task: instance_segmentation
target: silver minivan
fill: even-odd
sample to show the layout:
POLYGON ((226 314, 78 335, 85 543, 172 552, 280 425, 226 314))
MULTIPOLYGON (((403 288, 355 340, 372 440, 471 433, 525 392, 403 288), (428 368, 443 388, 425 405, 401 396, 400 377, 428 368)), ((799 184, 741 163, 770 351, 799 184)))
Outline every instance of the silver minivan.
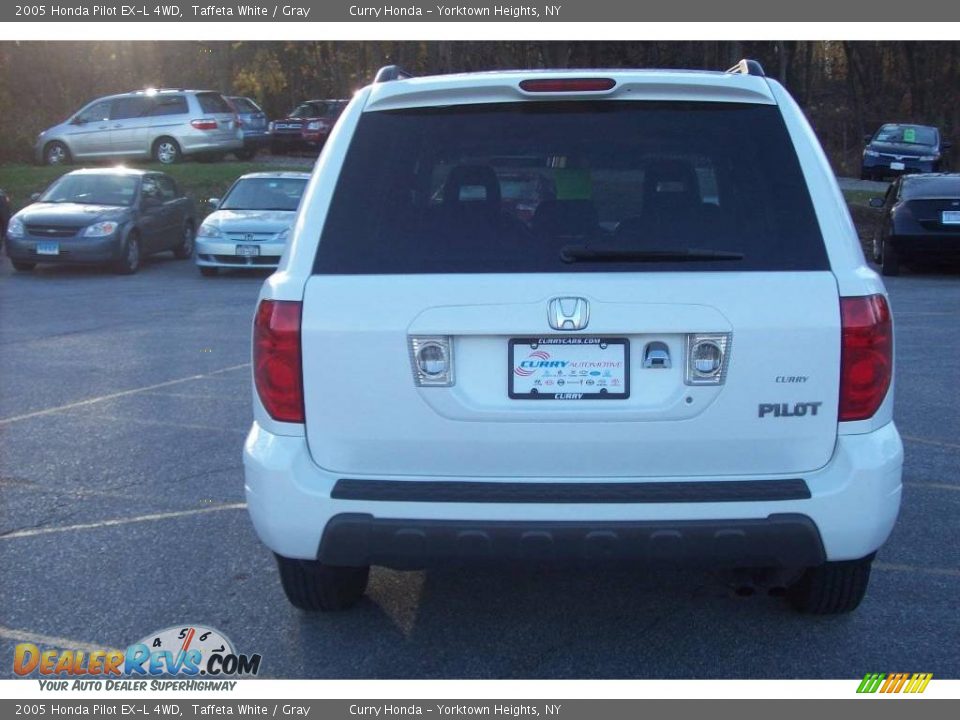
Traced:
POLYGON ((217 157, 243 148, 243 136, 235 112, 220 93, 212 91, 188 90, 149 89, 99 98, 88 104, 64 122, 39 133, 35 145, 35 159, 41 164, 58 165, 82 159, 113 158, 153 159, 164 164, 173 164, 185 156, 217 157))

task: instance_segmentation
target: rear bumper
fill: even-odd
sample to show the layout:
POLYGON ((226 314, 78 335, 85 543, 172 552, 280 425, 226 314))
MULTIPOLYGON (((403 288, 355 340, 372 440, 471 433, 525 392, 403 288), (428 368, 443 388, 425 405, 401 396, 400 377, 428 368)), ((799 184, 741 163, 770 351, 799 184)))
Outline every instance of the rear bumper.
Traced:
POLYGON ((944 231, 921 235, 890 235, 889 240, 896 250, 901 259, 960 259, 960 228, 956 231, 944 231))
MULTIPOLYGON (((349 478, 352 490, 345 498, 341 477, 315 466, 303 437, 274 435, 254 423, 244 447, 245 487, 249 511, 259 537, 272 551, 287 557, 325 560, 333 564, 383 564, 408 568, 458 558, 523 557, 542 552, 553 558, 589 559, 596 552, 612 557, 710 563, 737 566, 804 566, 827 560, 857 559, 876 551, 888 538, 899 512, 903 448, 893 422, 871 433, 839 436, 832 460, 824 467, 801 478, 808 492, 791 483, 799 478, 637 478, 623 483, 631 486, 675 485, 722 485, 741 480, 752 495, 739 496, 726 490, 654 498, 642 496, 560 497, 548 502, 508 496, 498 498, 439 496, 426 502, 423 497, 371 499, 369 492, 358 500, 356 493, 366 480, 375 495, 378 483, 431 483, 439 478, 393 477, 349 478), (757 485, 769 481, 776 491, 758 495, 757 485)), ((552 478, 485 478, 483 484, 572 486, 615 485, 608 480, 576 481, 552 478)), ((475 478, 443 479, 446 484, 476 485, 475 478)))
POLYGON ((813 521, 802 515, 773 515, 768 518, 720 521, 554 522, 516 522, 448 520, 414 520, 383 518, 360 514, 335 515, 327 525, 320 544, 319 559, 326 564, 344 566, 380 565, 400 569, 416 569, 427 566, 496 560, 517 561, 639 561, 649 565, 666 564, 702 565, 733 567, 806 567, 821 564, 825 558, 820 535, 813 521))
POLYGON ((198 130, 195 134, 184 134, 178 138, 183 156, 207 153, 226 153, 244 148, 244 141, 239 131, 229 137, 212 137, 198 130))

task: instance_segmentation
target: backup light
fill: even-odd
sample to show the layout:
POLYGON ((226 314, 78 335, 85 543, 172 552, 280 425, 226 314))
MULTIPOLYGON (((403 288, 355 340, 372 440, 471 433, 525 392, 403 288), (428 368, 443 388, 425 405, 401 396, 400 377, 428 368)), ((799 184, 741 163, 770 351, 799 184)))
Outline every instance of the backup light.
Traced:
POLYGON ((729 352, 731 341, 730 333, 714 333, 712 334, 691 334, 686 336, 686 362, 685 381, 686 385, 720 385, 724 383, 729 361, 729 352))
POLYGON ((454 385, 452 339, 448 336, 421 336, 409 338, 409 348, 412 368, 416 385, 422 387, 448 387, 454 385))

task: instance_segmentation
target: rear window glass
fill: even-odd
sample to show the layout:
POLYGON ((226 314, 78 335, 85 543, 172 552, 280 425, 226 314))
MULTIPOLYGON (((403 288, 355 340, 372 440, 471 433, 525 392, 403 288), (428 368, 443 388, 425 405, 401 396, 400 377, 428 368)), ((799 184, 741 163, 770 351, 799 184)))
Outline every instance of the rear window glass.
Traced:
POLYGON ((776 107, 750 104, 607 101, 517 103, 373 112, 363 114, 340 174, 324 228, 314 268, 318 274, 344 274, 708 270, 820 270, 829 268, 822 238, 792 144, 776 107), (678 262, 676 253, 700 255, 696 262, 678 262))
POLYGON ((901 196, 905 199, 929 198, 934 199, 955 198, 960 199, 960 175, 948 177, 921 177, 905 179, 902 182, 901 196))
POLYGON ((257 113, 261 112, 260 108, 247 98, 239 97, 235 97, 230 99, 237 112, 244 113, 257 113))
POLYGON ((155 98, 153 108, 147 113, 151 116, 158 116, 186 114, 188 110, 186 99, 184 96, 177 95, 175 96, 163 96, 155 98))
POLYGON ((204 113, 233 113, 232 109, 225 99, 218 93, 198 93, 196 96, 201 108, 204 113))

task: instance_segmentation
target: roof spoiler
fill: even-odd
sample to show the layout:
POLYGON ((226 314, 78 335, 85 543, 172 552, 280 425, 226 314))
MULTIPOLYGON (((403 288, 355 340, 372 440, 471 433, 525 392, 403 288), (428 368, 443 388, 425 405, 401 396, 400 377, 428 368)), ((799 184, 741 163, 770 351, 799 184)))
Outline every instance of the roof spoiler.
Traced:
POLYGON ((765 77, 765 73, 763 67, 758 61, 751 59, 742 59, 736 64, 725 72, 732 74, 740 74, 765 77))
POLYGON ((414 76, 410 73, 397 65, 387 65, 379 69, 374 79, 374 83, 380 83, 411 78, 414 76))

